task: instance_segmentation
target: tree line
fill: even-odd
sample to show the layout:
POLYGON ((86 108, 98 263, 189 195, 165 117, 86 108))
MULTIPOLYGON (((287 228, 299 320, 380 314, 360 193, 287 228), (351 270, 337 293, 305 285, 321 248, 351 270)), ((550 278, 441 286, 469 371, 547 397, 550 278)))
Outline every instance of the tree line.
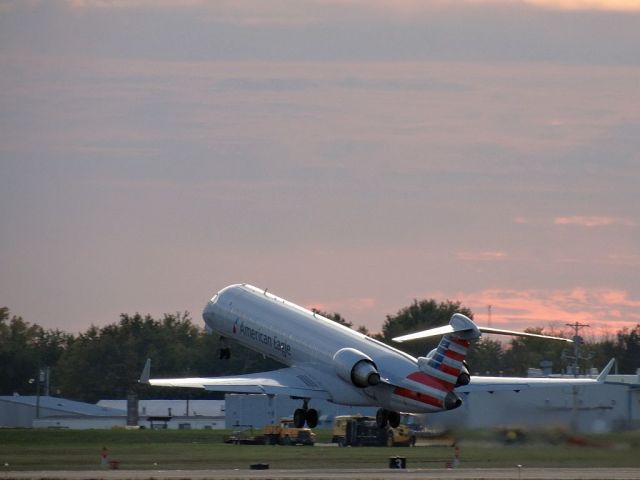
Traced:
MULTIPOLYGON (((57 329, 47 329, 11 314, 6 306, 0 309, 0 394, 7 395, 45 393, 47 383, 50 394, 87 402, 110 398, 123 398, 130 389, 137 389, 141 396, 172 398, 214 398, 219 394, 181 389, 159 389, 138 385, 137 381, 146 358, 152 358, 152 376, 157 377, 208 376, 248 373, 279 368, 281 364, 238 345, 231 344, 232 355, 229 360, 219 360, 220 340, 218 336, 206 334, 203 328, 195 324, 188 312, 165 314, 160 318, 137 314, 121 314, 118 322, 103 327, 91 326, 83 333, 74 335, 57 329), (49 371, 48 379, 39 378, 38 371, 49 371)), ((525 376, 528 367, 538 367, 542 360, 551 361, 556 374, 572 362, 565 343, 527 338, 516 338, 505 344, 488 337, 484 337, 469 349, 467 360, 472 374, 525 376)), ((473 318, 473 312, 458 302, 428 300, 416 301, 387 318, 380 333, 373 335, 377 339, 416 356, 422 356, 437 345, 438 338, 398 345, 390 341, 393 337, 446 324, 453 313, 460 312, 473 318)), ((613 336, 581 345, 581 369, 602 368, 610 358, 617 358, 619 373, 634 373, 640 365, 640 324, 632 329, 623 329, 613 336)), ((317 312, 352 329, 352 324, 337 313, 317 312)), ((539 328, 530 331, 559 335, 539 328)), ((365 327, 356 328, 362 333, 368 333, 365 327)))

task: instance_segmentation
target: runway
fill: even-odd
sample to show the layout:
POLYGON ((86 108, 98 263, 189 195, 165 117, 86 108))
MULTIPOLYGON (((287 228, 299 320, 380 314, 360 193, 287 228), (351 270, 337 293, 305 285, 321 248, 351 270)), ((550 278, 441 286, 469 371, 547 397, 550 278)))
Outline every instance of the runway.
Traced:
POLYGON ((635 480, 640 478, 640 468, 621 468, 617 469, 593 468, 557 468, 469 469, 458 469, 338 469, 252 470, 248 469, 226 470, 126 470, 54 471, 0 471, 0 479, 7 480, 180 480, 268 480, 312 479, 317 480, 385 480, 395 478, 406 480, 490 480, 494 479, 507 480, 635 480))

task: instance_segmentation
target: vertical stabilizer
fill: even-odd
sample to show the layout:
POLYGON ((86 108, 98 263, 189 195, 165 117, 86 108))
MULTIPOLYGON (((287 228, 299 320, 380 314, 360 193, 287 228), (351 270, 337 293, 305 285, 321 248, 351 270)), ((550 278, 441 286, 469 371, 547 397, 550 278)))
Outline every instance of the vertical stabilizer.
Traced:
MULTIPOLYGON (((480 337, 480 332, 476 325, 467 317, 461 314, 454 314, 448 326, 448 331, 441 339, 437 347, 430 352, 427 356, 418 358, 418 371, 411 374, 406 378, 422 385, 422 392, 414 399, 431 405, 449 410, 460 406, 463 402, 453 391, 456 386, 469 384, 470 378, 469 373, 464 363, 471 341, 480 337)), ((404 397, 410 397, 406 393, 404 397)))
POLYGON ((464 315, 457 313, 452 316, 449 324, 452 332, 443 336, 437 348, 433 350, 426 356, 418 358, 418 366, 421 372, 434 376, 442 382, 447 391, 451 391, 455 386, 468 384, 470 379, 469 373, 464 363, 471 341, 480 337, 480 331, 473 321, 464 315))
POLYGON ((443 336, 437 348, 433 350, 425 357, 418 358, 418 366, 420 371, 436 378, 441 382, 447 391, 451 391, 458 383, 459 377, 464 374, 468 375, 468 371, 463 363, 466 357, 470 342, 460 338, 456 335, 451 334, 443 336))

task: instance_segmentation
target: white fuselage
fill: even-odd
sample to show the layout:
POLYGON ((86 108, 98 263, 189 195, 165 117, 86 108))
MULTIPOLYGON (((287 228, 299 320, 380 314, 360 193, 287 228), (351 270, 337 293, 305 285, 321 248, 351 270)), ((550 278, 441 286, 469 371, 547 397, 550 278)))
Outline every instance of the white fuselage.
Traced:
POLYGON ((331 400, 336 403, 355 405, 378 405, 390 410, 409 412, 430 412, 443 410, 442 406, 424 401, 430 396, 432 387, 407 377, 419 375, 416 359, 409 355, 276 296, 248 285, 232 285, 221 290, 207 304, 203 312, 204 320, 209 330, 289 366, 309 369, 331 394, 331 400), (378 368, 382 381, 378 385, 360 388, 336 374, 336 353, 343 349, 354 349, 370 358, 378 368))

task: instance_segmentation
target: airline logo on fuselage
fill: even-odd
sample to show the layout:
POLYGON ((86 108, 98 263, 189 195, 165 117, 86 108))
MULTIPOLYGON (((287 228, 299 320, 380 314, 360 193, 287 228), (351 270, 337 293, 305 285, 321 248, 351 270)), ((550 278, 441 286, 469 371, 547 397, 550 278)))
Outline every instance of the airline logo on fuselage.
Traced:
POLYGON ((282 357, 287 358, 291 356, 291 345, 275 336, 271 336, 244 324, 245 323, 238 319, 235 322, 232 330, 234 334, 240 333, 242 336, 246 337, 254 342, 261 344, 274 350, 279 353, 282 357))

